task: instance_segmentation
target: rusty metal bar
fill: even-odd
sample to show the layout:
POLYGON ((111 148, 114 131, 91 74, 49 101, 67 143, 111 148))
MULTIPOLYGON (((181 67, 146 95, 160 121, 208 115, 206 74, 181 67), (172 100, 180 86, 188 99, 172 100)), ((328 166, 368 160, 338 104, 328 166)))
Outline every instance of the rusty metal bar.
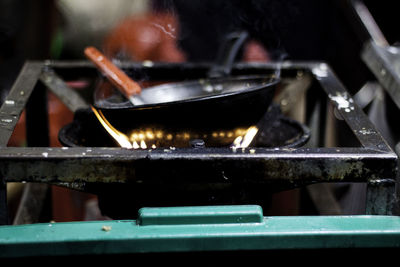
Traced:
POLYGON ((82 108, 89 108, 88 104, 83 100, 77 92, 69 88, 63 80, 51 69, 46 69, 48 70, 44 70, 40 76, 40 81, 44 83, 44 85, 50 89, 72 112, 76 112, 78 110, 82 108))
POLYGON ((10 91, 3 104, 0 109, 0 146, 4 147, 8 145, 7 144, 10 138, 22 112, 39 78, 39 76, 42 70, 43 63, 37 62, 27 62, 23 67, 16 81, 10 91))
POLYGON ((316 150, 311 148, 289 149, 266 149, 262 148, 248 149, 240 149, 234 152, 230 149, 177 149, 133 150, 114 148, 16 148, 0 149, 0 175, 7 177, 7 181, 48 182, 133 182, 141 181, 162 182, 213 182, 246 180, 248 182, 272 182, 285 181, 293 184, 305 182, 362 182, 396 176, 397 155, 388 153, 380 153, 374 150, 362 148, 357 149, 349 148, 321 148, 316 150))
POLYGON ((358 105, 355 102, 351 95, 346 90, 344 86, 337 78, 333 71, 324 63, 311 69, 327 94, 332 103, 334 103, 338 111, 347 123, 348 125, 363 147, 384 151, 392 154, 394 152, 382 137, 380 133, 358 105))

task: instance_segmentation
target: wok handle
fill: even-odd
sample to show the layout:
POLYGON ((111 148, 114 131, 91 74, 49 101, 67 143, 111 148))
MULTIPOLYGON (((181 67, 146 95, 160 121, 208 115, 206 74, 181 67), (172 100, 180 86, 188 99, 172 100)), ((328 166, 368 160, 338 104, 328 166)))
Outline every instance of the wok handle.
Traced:
POLYGON ((247 31, 242 31, 238 32, 233 32, 227 35, 224 39, 218 52, 216 62, 210 70, 208 74, 208 78, 220 77, 224 77, 230 75, 232 67, 237 56, 240 50, 247 39, 249 35, 247 31))
POLYGON ((134 95, 141 93, 141 87, 138 83, 134 81, 128 76, 120 69, 103 55, 99 50, 94 47, 90 46, 90 47, 85 48, 84 53, 87 58, 93 62, 96 66, 107 78, 111 83, 115 86, 128 98, 134 95))

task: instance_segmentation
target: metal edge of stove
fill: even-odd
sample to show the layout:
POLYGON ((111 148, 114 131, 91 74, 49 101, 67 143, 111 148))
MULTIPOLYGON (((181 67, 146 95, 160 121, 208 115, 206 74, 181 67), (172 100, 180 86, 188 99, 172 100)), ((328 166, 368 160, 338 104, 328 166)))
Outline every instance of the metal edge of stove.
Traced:
MULTIPOLYGON (((38 147, 6 147, 8 141, 31 92, 43 73, 52 68, 69 68, 79 66, 87 68, 94 68, 91 64, 85 61, 69 62, 45 61, 47 62, 27 62, 21 72, 0 110, 1 117, 0 132, 0 174, 4 183, 10 182, 68 183, 77 185, 94 182, 110 183, 139 182, 146 177, 154 180, 161 175, 177 181, 187 181, 188 170, 193 175, 193 169, 202 169, 198 176, 194 175, 194 180, 206 177, 209 181, 232 182, 244 175, 248 170, 257 170, 248 182, 266 182, 265 177, 274 182, 281 180, 296 185, 323 182, 367 182, 373 189, 369 199, 384 199, 380 201, 369 201, 370 206, 366 212, 370 214, 391 214, 392 198, 397 168, 397 157, 362 111, 354 102, 328 65, 322 62, 295 62, 248 64, 236 64, 235 69, 267 69, 279 66, 283 69, 301 69, 310 73, 319 81, 326 93, 361 143, 362 147, 352 148, 319 148, 275 149, 255 148, 241 149, 235 152, 230 149, 205 149, 187 150, 183 149, 130 150, 119 148, 60 148, 38 147), (156 163, 159 168, 148 168, 156 163), (344 109, 342 101, 347 101, 344 109)), ((121 63, 123 67, 143 67, 142 64, 121 63)), ((171 66, 179 67, 179 63, 171 66)), ((159 66, 155 62, 153 66, 159 66)), ((196 66, 188 64, 184 66, 196 66)))

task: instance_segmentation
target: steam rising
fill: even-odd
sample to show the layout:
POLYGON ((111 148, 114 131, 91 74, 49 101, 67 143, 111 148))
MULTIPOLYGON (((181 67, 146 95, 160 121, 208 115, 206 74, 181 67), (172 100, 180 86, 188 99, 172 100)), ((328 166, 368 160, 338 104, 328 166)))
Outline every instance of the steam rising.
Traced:
POLYGON ((152 23, 150 24, 158 28, 163 32, 173 38, 176 39, 176 37, 175 33, 176 29, 170 24, 167 25, 168 30, 163 26, 159 24, 155 23, 152 23))

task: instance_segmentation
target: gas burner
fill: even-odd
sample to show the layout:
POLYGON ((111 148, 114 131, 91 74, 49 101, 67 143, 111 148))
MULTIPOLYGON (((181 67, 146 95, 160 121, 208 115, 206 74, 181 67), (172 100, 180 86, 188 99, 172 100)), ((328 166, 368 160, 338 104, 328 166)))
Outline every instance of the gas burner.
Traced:
MULTIPOLYGON (((237 146, 237 141, 246 136, 250 129, 255 126, 243 125, 239 121, 235 121, 242 127, 236 127, 232 129, 198 129, 172 130, 168 131, 168 125, 143 126, 138 129, 129 130, 126 136, 133 145, 131 148, 136 149, 154 149, 159 148, 163 149, 172 148, 188 148, 193 147, 194 140, 197 140, 195 147, 222 147, 243 148, 243 146, 237 146)), ((275 105, 267 112, 273 113, 274 118, 266 122, 267 118, 269 114, 265 114, 261 120, 263 128, 259 129, 252 142, 252 147, 277 148, 293 148, 305 145, 310 136, 310 130, 304 124, 283 115, 280 111, 279 106, 275 105)), ((59 133, 59 139, 61 143, 67 147, 118 147, 120 146, 101 125, 93 113, 90 109, 84 109, 76 113, 74 121, 61 129, 59 133)), ((126 120, 123 125, 119 124, 122 128, 127 129, 132 124, 131 120, 126 120)))

